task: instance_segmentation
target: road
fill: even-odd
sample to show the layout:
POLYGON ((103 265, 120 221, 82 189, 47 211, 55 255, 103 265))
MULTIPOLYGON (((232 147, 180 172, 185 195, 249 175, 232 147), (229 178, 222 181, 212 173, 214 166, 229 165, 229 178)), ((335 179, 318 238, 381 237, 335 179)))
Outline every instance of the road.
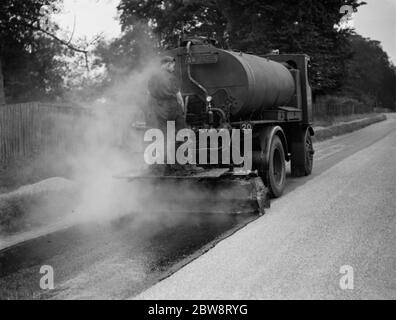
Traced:
POLYGON ((102 224, 79 225, 0 251, 0 298, 67 299, 93 298, 114 299, 134 298, 139 299, 299 299, 323 298, 327 299, 396 298, 396 115, 389 115, 387 121, 375 124, 356 132, 316 144, 315 165, 312 176, 298 179, 289 178, 285 196, 272 202, 272 206, 264 216, 196 215, 185 217, 163 217, 136 225, 133 218, 126 218, 118 224, 102 224), (39 287, 41 265, 53 266, 55 274, 55 290, 43 291, 39 287), (353 289, 344 290, 340 288, 341 266, 353 267, 353 289))

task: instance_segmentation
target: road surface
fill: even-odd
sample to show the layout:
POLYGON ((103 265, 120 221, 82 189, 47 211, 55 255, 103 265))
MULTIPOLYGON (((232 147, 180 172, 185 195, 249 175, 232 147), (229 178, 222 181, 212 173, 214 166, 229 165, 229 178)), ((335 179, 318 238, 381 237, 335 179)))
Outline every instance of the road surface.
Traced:
POLYGON ((163 217, 136 225, 133 218, 126 218, 118 224, 101 224, 79 225, 0 251, 0 298, 67 299, 92 298, 117 299, 131 298, 144 299, 222 299, 323 298, 327 299, 378 298, 396 298, 396 116, 390 114, 387 121, 375 124, 362 130, 317 144, 313 175, 305 178, 289 179, 285 196, 272 202, 272 206, 264 216, 196 215, 185 217, 163 217), (40 268, 43 264, 54 267, 55 290, 45 291, 39 288, 40 268), (347 268, 349 278, 353 269, 353 289, 342 289, 340 268, 347 268))

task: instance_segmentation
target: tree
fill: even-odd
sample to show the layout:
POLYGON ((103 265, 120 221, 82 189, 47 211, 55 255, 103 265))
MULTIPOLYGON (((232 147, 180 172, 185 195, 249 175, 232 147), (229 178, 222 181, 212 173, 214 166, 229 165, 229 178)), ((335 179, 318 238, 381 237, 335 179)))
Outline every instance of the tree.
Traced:
POLYGON ((396 110, 396 67, 392 64, 390 64, 388 68, 385 70, 384 75, 384 80, 379 95, 382 107, 393 109, 395 112, 396 110))
POLYGON ((102 65, 106 66, 108 74, 108 81, 111 82, 117 78, 121 78, 128 75, 132 70, 138 70, 144 67, 146 63, 152 59, 155 54, 155 42, 148 27, 143 24, 137 24, 132 28, 128 28, 124 30, 123 35, 109 43, 104 41, 100 42, 94 52, 98 58, 93 62, 97 65, 102 65))
POLYGON ((5 97, 4 86, 4 82, 2 70, 2 60, 0 55, 0 106, 5 104, 6 102, 5 97))
POLYGON ((390 63, 388 55, 383 50, 379 41, 374 41, 356 34, 352 34, 349 39, 354 54, 347 64, 347 74, 343 86, 343 92, 345 95, 352 96, 361 100, 370 99, 375 101, 376 105, 391 108, 395 108, 396 96, 396 68, 390 63))
POLYGON ((138 0, 121 0, 118 10, 121 12, 120 19, 121 24, 124 30, 138 24, 145 23, 151 28, 160 45, 165 47, 175 45, 180 35, 185 32, 204 33, 215 33, 221 38, 224 32, 226 24, 226 20, 220 11, 216 1, 212 0, 205 1, 189 0, 169 0, 165 1, 159 0, 148 0, 143 2, 138 0))
POLYGON ((85 54, 86 51, 75 47, 68 41, 63 40, 57 37, 58 26, 50 21, 50 15, 58 10, 61 0, 32 0, 28 1, 18 0, 1 0, 0 5, 0 58, 2 65, 0 72, 4 78, 4 85, 2 89, 0 81, 0 97, 5 95, 10 102, 40 99, 53 99, 61 96, 63 88, 63 78, 66 68, 66 63, 60 57, 77 51, 85 54))

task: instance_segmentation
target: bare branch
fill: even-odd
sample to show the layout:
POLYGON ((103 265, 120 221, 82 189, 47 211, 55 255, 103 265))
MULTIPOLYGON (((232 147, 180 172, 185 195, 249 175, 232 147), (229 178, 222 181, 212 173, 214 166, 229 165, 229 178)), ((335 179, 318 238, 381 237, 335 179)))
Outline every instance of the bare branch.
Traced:
POLYGON ((33 24, 24 22, 25 21, 20 21, 19 23, 30 28, 39 32, 41 32, 55 40, 71 50, 76 52, 83 53, 85 57, 86 68, 88 72, 90 71, 89 67, 88 54, 88 50, 81 49, 76 47, 70 43, 71 39, 68 41, 61 39, 57 36, 49 31, 42 28, 41 28, 39 24, 37 25, 39 26, 34 26, 33 24))
POLYGON ((63 45, 74 51, 82 53, 88 53, 88 51, 83 49, 78 48, 66 41, 61 39, 52 33, 44 29, 30 25, 31 28, 35 30, 43 33, 49 36, 63 45))
POLYGON ((68 44, 70 44, 73 38, 75 32, 76 22, 76 15, 74 15, 74 17, 73 28, 72 33, 68 42, 68 44))

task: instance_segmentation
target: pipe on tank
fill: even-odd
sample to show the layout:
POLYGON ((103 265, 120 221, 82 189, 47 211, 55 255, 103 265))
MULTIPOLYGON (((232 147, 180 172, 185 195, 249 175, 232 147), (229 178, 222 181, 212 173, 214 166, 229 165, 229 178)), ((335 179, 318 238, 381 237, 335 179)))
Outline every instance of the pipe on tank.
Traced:
MULTIPOLYGON (((205 95, 205 100, 207 100, 207 98, 209 95, 207 89, 203 86, 197 81, 192 77, 191 72, 191 64, 189 63, 187 63, 187 73, 190 81, 193 83, 203 91, 205 95)), ((191 51, 191 46, 192 42, 190 40, 187 45, 187 53, 189 56, 190 57, 192 56, 191 51)))
MULTIPOLYGON (((208 113, 209 119, 209 124, 212 124, 213 120, 213 112, 215 112, 219 114, 222 122, 226 122, 226 115, 224 111, 222 109, 218 108, 212 108, 212 98, 209 94, 208 90, 196 80, 192 77, 191 70, 191 64, 187 62, 187 72, 189 80, 193 83, 203 91, 205 95, 206 107, 208 113)), ((190 40, 187 45, 187 53, 190 57, 192 56, 191 51, 191 46, 192 42, 190 40)))

